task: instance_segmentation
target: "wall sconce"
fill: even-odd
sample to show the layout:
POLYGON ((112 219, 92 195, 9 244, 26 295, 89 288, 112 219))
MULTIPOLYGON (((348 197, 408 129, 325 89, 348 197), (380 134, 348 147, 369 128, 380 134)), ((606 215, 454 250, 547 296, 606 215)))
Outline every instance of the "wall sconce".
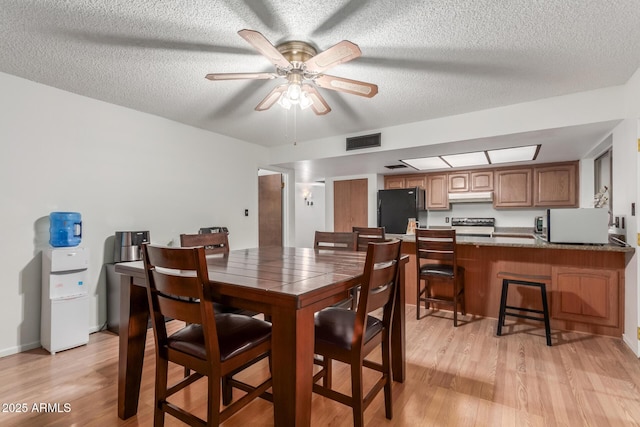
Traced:
POLYGON ((307 206, 313 206, 312 193, 308 190, 304 190, 303 193, 303 197, 305 202, 307 206))

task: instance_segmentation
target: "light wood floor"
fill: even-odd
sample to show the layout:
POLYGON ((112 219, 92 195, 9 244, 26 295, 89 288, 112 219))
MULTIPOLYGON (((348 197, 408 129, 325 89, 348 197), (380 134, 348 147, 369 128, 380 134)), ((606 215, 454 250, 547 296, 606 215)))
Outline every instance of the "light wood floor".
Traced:
MULTIPOLYGON (((449 312, 438 312, 416 322, 414 306, 407 306, 407 378, 405 384, 394 384, 394 419, 386 420, 381 392, 365 413, 365 421, 368 426, 631 426, 640 426, 640 362, 621 340, 557 331, 553 333, 553 347, 546 347, 543 330, 537 326, 527 325, 505 328, 506 336, 495 337, 496 319, 467 319, 459 328, 453 328, 449 312)), ((152 335, 150 330, 147 346, 140 404, 137 416, 125 421, 118 419, 116 406, 118 339, 108 331, 93 334, 88 345, 51 356, 42 349, 30 351, 0 359, 0 404, 0 426, 152 426, 153 373, 154 363, 152 335), (46 413, 33 412, 33 405, 60 403, 60 410, 65 411, 64 403, 69 404, 70 412, 46 413), (27 413, 8 413, 11 404, 27 404, 27 413)), ((351 426, 352 421, 350 409, 314 394, 312 426, 351 426)), ((273 426, 273 411, 270 403, 258 399, 226 422, 224 426, 273 426)), ((349 393, 349 374, 344 366, 336 363, 334 386, 349 393)), ((195 408, 204 409, 206 402, 205 389, 198 386, 184 397, 195 408)), ((253 375, 267 374, 263 364, 254 370, 253 375)), ((174 418, 167 416, 167 426, 181 425, 174 418)), ((176 378, 182 373, 177 366, 173 373, 176 378)))

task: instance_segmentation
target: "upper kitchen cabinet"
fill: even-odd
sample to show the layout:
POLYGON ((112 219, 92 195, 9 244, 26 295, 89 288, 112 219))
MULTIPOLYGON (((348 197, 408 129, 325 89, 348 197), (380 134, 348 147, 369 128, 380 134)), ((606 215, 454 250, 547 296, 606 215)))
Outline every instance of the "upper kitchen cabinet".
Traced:
POLYGON ((453 172, 448 174, 448 193, 465 192, 480 192, 493 191, 493 169, 489 170, 475 171, 465 171, 453 172))
POLYGON ((494 207, 499 208, 511 208, 530 207, 533 205, 532 196, 532 168, 520 168, 518 169, 500 169, 495 171, 495 190, 494 207))
POLYGON ((448 192, 448 178, 447 174, 428 174, 426 178, 426 206, 428 210, 445 210, 449 209, 448 192))
POLYGON ((534 206, 539 207, 578 207, 578 196, 577 162, 547 165, 533 168, 534 180, 534 206))
POLYGON ((387 189, 398 189, 405 188, 405 177, 403 176, 388 175, 384 177, 384 188, 387 189))
POLYGON ((407 188, 418 187, 424 189, 425 187, 425 174, 418 174, 414 175, 393 175, 384 177, 384 189, 394 189, 407 188))
POLYGON ((494 170, 487 170, 483 171, 478 171, 470 172, 470 177, 471 191, 493 191, 494 187, 493 184, 494 174, 494 170))
POLYGON ((453 173, 448 173, 448 192, 468 192, 470 189, 469 177, 470 173, 468 172, 457 172, 453 173))

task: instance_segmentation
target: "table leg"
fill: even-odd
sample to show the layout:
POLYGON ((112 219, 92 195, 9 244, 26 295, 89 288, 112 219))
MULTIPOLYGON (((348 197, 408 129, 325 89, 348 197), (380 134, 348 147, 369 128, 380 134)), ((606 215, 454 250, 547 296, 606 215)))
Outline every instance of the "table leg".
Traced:
POLYGON ((137 412, 144 354, 149 312, 146 288, 142 286, 133 285, 131 276, 122 275, 121 284, 119 347, 118 376, 118 416, 123 420, 134 416, 137 412))
POLYGON ((405 335, 405 268, 408 261, 401 261, 399 283, 397 289, 392 326, 391 336, 392 366, 393 380, 399 382, 404 382, 406 373, 406 369, 405 344, 406 340, 405 335))
POLYGON ((311 414, 313 364, 314 334, 313 310, 309 308, 299 310, 277 307, 272 312, 272 366, 274 409, 275 426, 285 427, 296 426, 310 426, 311 414))

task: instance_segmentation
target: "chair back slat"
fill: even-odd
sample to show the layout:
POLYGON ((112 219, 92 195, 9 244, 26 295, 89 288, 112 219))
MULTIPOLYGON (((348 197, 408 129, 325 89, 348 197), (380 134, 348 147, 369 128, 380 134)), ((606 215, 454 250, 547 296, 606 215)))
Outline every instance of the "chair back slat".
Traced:
POLYGON ((357 243, 358 233, 352 232, 326 232, 316 231, 314 241, 314 249, 329 249, 334 250, 357 251, 357 243))
POLYGON ((207 353, 217 361, 220 357, 211 288, 209 284, 208 274, 204 248, 200 246, 191 248, 173 248, 154 246, 145 243, 142 248, 143 258, 147 280, 147 295, 157 348, 167 347, 167 334, 165 319, 170 318, 203 325, 207 353))
POLYGON ((352 227, 352 231, 358 233, 358 251, 367 251, 368 243, 373 242, 377 242, 386 241, 385 234, 385 227, 352 227))
POLYGON ((363 330, 362 334, 354 334, 354 341, 351 345, 362 345, 362 340, 366 326, 366 317, 373 311, 383 308, 383 323, 386 328, 390 327, 393 311, 399 274, 401 252, 400 247, 402 243, 398 240, 392 240, 387 242, 369 243, 357 309, 355 330, 363 330))
POLYGON ((440 230, 420 229, 416 229, 415 233, 416 245, 416 251, 418 275, 423 264, 419 261, 424 260, 428 263, 446 264, 452 266, 454 277, 457 273, 456 236, 455 230, 447 229, 440 230))
POLYGON ((180 234, 181 247, 193 247, 204 246, 206 255, 221 254, 229 254, 229 249, 228 234, 224 232, 220 232, 216 233, 190 234, 180 234))
POLYGON ((198 288, 201 284, 197 276, 189 275, 190 272, 186 271, 163 269, 157 267, 157 268, 151 271, 154 280, 155 290, 160 294, 164 294, 164 295, 196 299, 200 297, 200 292, 198 288))
POLYGON ((158 303, 158 308, 165 318, 169 318, 183 321, 187 323, 194 324, 192 323, 201 324, 202 322, 202 318, 199 306, 199 302, 195 300, 181 300, 165 295, 159 294, 157 295, 158 303))

